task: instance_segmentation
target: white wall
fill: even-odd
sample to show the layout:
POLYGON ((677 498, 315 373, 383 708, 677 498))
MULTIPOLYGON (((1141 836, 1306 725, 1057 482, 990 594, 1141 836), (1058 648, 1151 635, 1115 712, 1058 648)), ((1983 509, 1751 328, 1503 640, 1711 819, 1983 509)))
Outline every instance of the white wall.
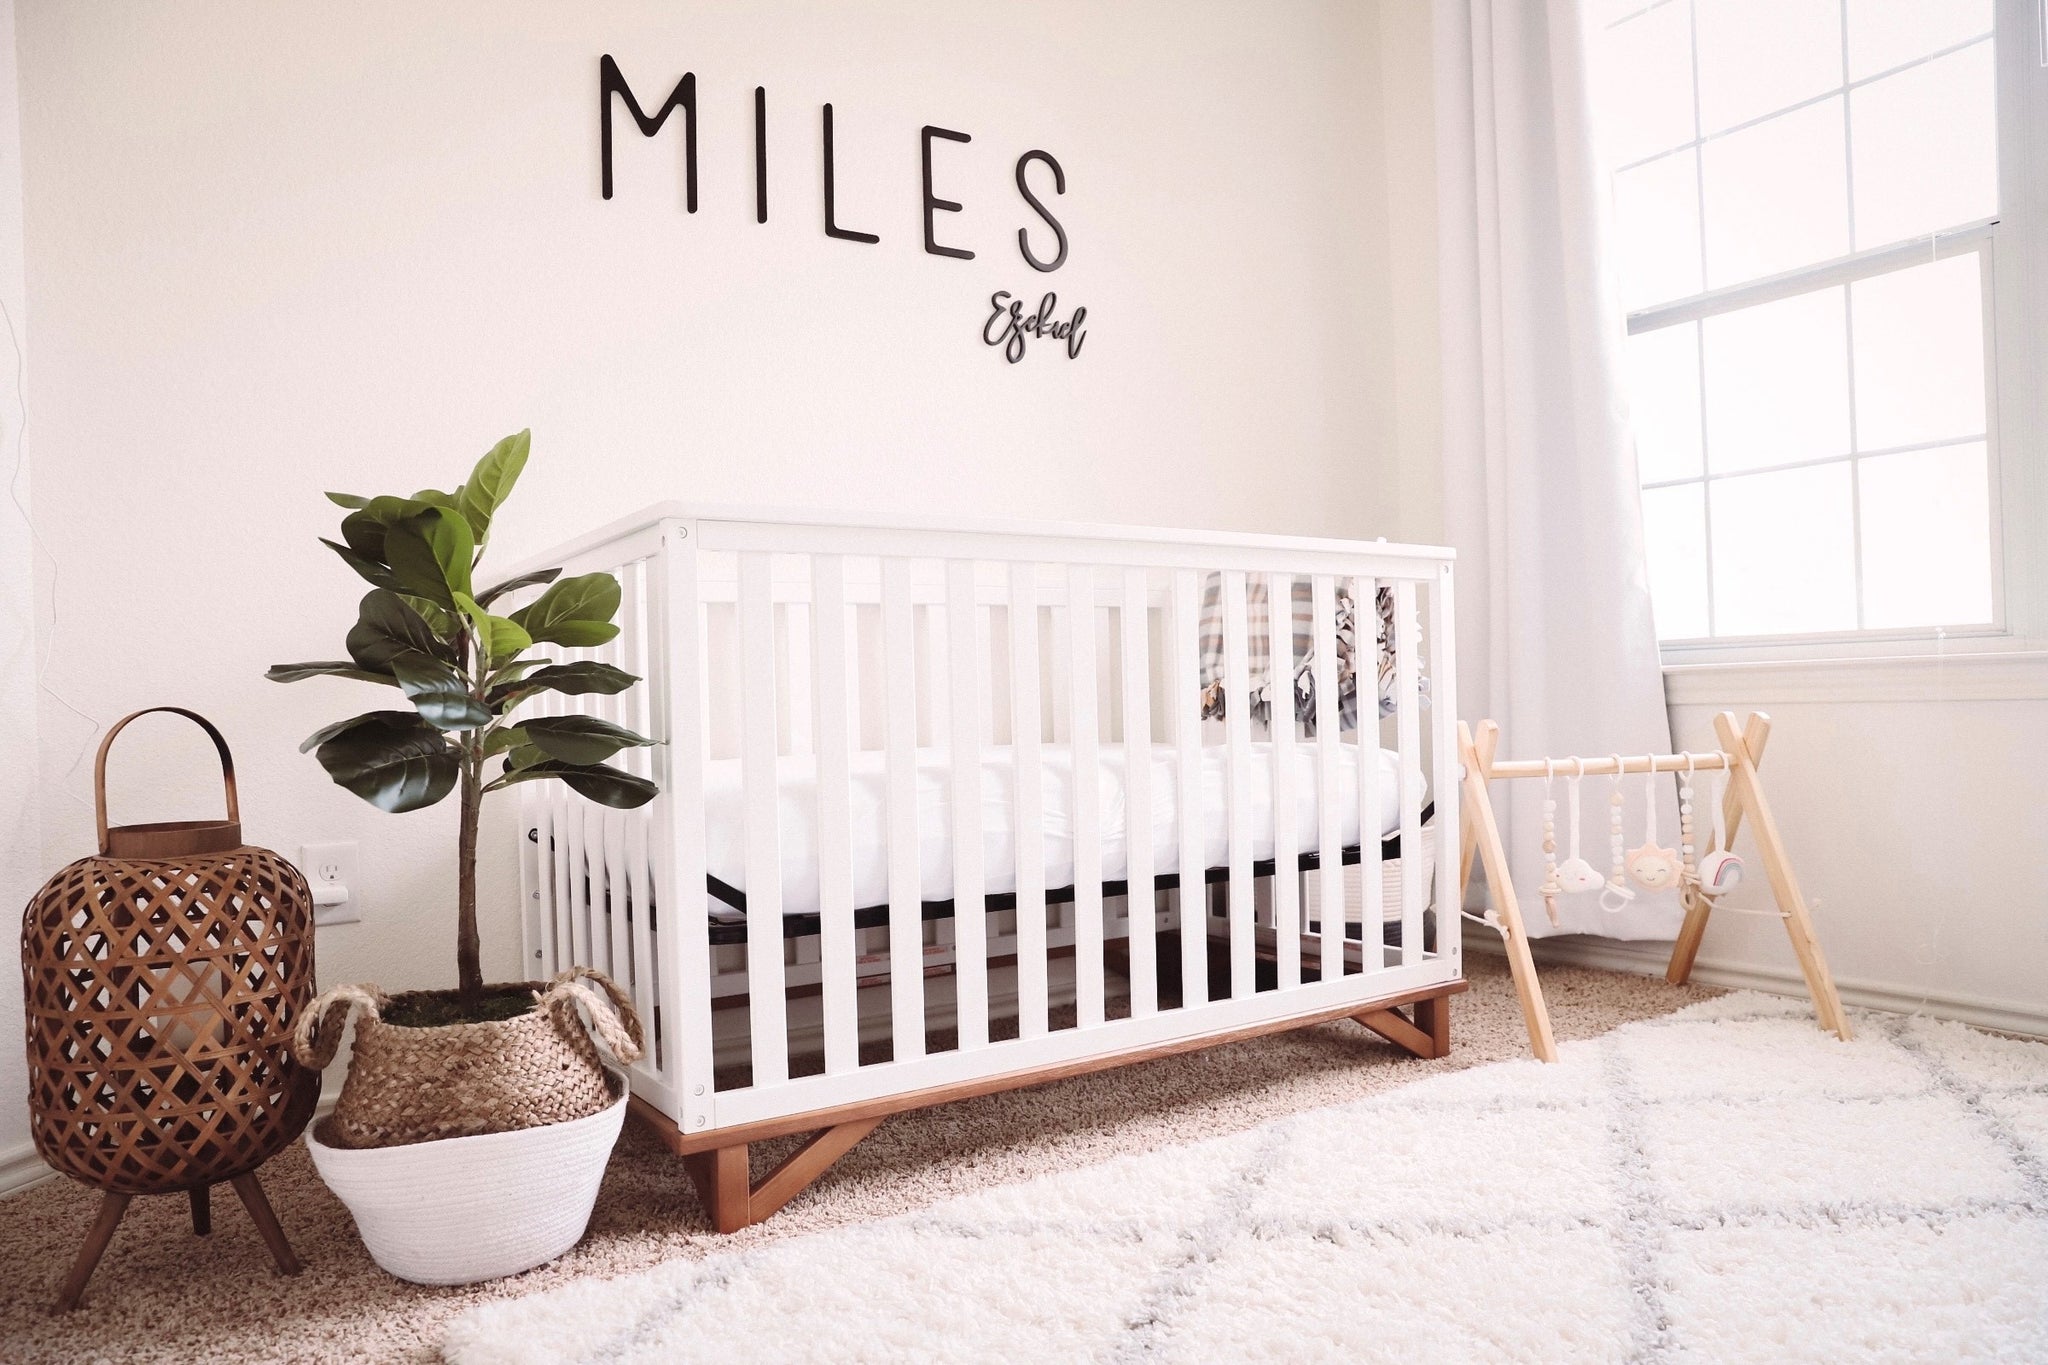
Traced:
MULTIPOLYGON (((44 0, 19 15, 37 512, 61 594, 49 684, 101 725, 143 704, 181 702, 218 718, 237 750, 249 837, 289 852, 309 838, 360 841, 365 922, 321 933, 320 978, 414 988, 452 980, 453 808, 385 817, 332 786, 295 744, 319 724, 384 702, 359 684, 263 682, 268 662, 336 656, 362 586, 316 542, 337 520, 320 491, 400 492, 454 482, 496 437, 531 424, 536 456, 499 530, 501 563, 661 498, 1369 535, 1398 533, 1395 497, 1372 461, 1394 438, 1392 302, 1376 8, 1343 0, 838 3, 311 3, 285 6, 44 0), (699 79, 701 211, 681 211, 679 126, 650 143, 618 112, 617 198, 599 198, 598 56, 608 51, 650 109, 686 69, 699 79), (1047 289, 1088 308, 1089 341, 1072 363, 1042 345, 1013 367, 978 340, 990 292, 1047 289), (1010 181, 1016 156, 1049 149, 1066 169, 1070 263, 1041 277, 1017 257, 1016 228, 1036 225, 1010 181), (941 239, 981 253, 967 263, 922 252, 917 130, 928 122, 972 133, 972 145, 940 144, 941 239), (882 234, 878 247, 827 239, 821 230, 818 106, 836 106, 840 223, 882 234), (751 97, 769 90, 770 223, 753 222, 751 97)), ((202 814, 217 801, 204 742, 162 719, 125 734, 114 763, 116 820, 202 814)), ((89 726, 48 696, 40 707, 44 870, 86 851, 89 726)), ((508 878, 492 863, 486 969, 517 970, 508 878)))
MULTIPOLYGON (((26 515, 30 490, 23 448, 22 410, 14 379, 25 365, 26 311, 24 300, 19 120, 13 0, 0 0, 0 303, 6 318, 0 321, 0 830, 0 906, 22 906, 44 878, 40 842, 35 674, 37 634, 31 535, 26 515)), ((8 1184, 27 1141, 25 1056, 20 1041, 21 977, 12 968, 0 969, 0 1111, 0 1189, 8 1184)))

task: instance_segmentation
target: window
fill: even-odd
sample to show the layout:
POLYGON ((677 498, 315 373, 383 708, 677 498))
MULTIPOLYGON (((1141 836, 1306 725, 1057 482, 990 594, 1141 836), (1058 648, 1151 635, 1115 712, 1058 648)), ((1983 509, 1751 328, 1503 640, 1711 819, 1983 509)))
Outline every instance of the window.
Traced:
POLYGON ((1996 385, 2000 310, 2028 316, 2036 306, 1997 279, 2003 251, 2021 240, 1998 152, 2024 92, 2001 90, 2001 49, 2016 42, 2008 15, 2034 16, 2032 0, 1587 0, 1596 123, 1610 175, 1617 271, 1629 322, 1626 363, 1658 631, 1668 647, 2008 634, 2006 526, 2001 474, 2020 442, 2001 439, 1996 385))

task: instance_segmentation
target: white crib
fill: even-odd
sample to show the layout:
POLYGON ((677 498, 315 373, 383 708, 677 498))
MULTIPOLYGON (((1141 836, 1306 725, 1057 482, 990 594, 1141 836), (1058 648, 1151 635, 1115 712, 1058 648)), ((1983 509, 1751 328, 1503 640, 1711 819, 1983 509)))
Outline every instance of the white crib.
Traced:
MULTIPOLYGON (((617 760, 661 785, 658 799, 634 813, 601 809, 556 784, 527 784, 519 823, 526 955, 537 977, 577 963, 603 969, 628 989, 649 1026, 651 1047, 633 1071, 633 1107, 685 1161, 721 1231, 768 1217, 889 1114, 1348 1015, 1422 1057, 1448 1048, 1448 996, 1464 988, 1455 922, 1432 936, 1425 908, 1458 904, 1458 792, 1450 551, 1379 543, 1124 528, 950 525, 690 511, 670 504, 596 531, 535 562, 622 580, 621 636, 607 647, 562 655, 611 662, 647 680, 621 696, 549 697, 546 710, 614 719, 661 741, 617 760), (1246 697, 1258 641, 1279 667, 1298 657, 1284 613, 1261 642, 1248 624, 1246 585, 1263 578, 1274 604, 1312 583, 1315 722, 1257 732, 1244 704, 1214 722, 1200 719, 1198 632, 1202 586, 1221 576, 1226 698, 1246 697), (1360 737, 1339 724, 1333 618, 1340 583, 1365 604, 1385 585, 1394 601, 1392 713, 1360 737), (813 1139, 759 1183, 749 1180, 748 1143, 808 1131, 813 1139), (1199 893, 1184 890, 1184 850, 1198 850, 1199 893)), ((1372 716, 1368 631, 1360 714, 1372 716)))

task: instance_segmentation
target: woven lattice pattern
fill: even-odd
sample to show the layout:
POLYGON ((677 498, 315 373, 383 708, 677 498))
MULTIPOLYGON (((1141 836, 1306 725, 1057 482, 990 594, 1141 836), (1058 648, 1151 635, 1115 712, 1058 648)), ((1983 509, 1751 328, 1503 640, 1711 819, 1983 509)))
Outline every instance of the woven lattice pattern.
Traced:
POLYGON ((300 871, 271 851, 246 846, 231 851, 146 861, 91 856, 62 869, 32 900, 24 916, 23 955, 33 1140, 53 1167, 106 1190, 134 1194, 166 1192, 219 1182, 251 1170, 298 1137, 317 1099, 318 1077, 298 1066, 288 1051, 293 1025, 312 995, 311 896, 300 871))

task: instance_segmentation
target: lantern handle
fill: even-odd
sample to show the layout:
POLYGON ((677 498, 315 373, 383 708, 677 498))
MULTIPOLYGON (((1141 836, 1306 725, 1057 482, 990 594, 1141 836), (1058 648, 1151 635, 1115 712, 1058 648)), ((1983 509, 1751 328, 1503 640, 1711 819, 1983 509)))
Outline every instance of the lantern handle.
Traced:
POLYGON ((110 850, 105 778, 108 754, 115 738, 131 722, 145 715, 162 712, 183 716, 200 726, 212 740, 220 759, 225 793, 226 821, 239 824, 239 805, 233 762, 229 747, 222 734, 210 721, 192 710, 174 706, 158 706, 132 712, 110 726, 98 749, 94 771, 95 814, 99 847, 104 857, 110 850))

